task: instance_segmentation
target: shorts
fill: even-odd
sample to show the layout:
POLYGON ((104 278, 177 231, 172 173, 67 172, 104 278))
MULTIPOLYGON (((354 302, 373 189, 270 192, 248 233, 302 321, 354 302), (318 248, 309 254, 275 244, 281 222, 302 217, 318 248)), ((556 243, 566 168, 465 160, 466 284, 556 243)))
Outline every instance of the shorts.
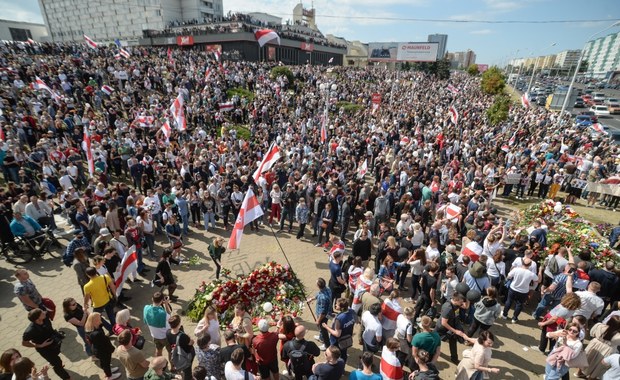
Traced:
POLYGON ((160 339, 154 338, 154 340, 155 346, 157 350, 161 350, 165 347, 167 351, 170 351, 171 347, 170 344, 166 338, 162 339, 160 339))
POLYGON ((276 373, 276 375, 279 371, 278 365, 278 361, 277 359, 272 362, 265 365, 266 364, 258 364, 258 368, 259 372, 261 378, 266 379, 270 377, 270 373, 276 373))

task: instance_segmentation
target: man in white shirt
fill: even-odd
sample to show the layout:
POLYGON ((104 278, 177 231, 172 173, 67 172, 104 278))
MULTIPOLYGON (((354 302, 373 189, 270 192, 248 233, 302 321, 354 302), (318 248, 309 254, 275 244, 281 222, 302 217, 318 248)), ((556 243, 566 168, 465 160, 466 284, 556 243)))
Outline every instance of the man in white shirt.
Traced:
POLYGON ((150 209, 153 221, 157 222, 156 230, 159 235, 163 233, 161 217, 161 213, 162 209, 159 197, 154 192, 151 188, 147 192, 147 196, 144 200, 143 204, 145 208, 150 209))
POLYGON ((361 320, 364 329, 362 336, 364 351, 378 352, 382 338, 382 325, 380 320, 381 308, 381 304, 377 303, 370 306, 369 310, 363 312, 361 320))
POLYGON ((54 220, 53 213, 52 209, 46 202, 39 200, 37 196, 32 196, 29 203, 25 206, 25 213, 29 216, 35 220, 41 225, 45 227, 49 227, 53 230, 57 228, 54 220))
POLYGON ((600 291, 601 287, 600 283, 594 281, 589 283, 587 290, 583 291, 578 291, 574 293, 579 296, 581 300, 581 307, 573 314, 576 316, 582 316, 589 320, 593 319, 601 315, 603 311, 604 307, 604 300, 595 294, 600 291))
POLYGON ((523 264, 521 267, 517 267, 511 270, 507 277, 508 280, 512 280, 509 288, 506 303, 501 318, 506 320, 508 317, 508 312, 514 301, 515 304, 515 310, 512 319, 512 323, 518 323, 518 317, 529 294, 530 286, 532 282, 538 282, 538 276, 530 271, 529 268, 532 264, 532 260, 526 257, 522 260, 523 264))
POLYGON ((255 376, 251 373, 247 372, 242 369, 242 365, 245 359, 245 355, 242 348, 237 348, 232 352, 230 361, 226 362, 225 367, 225 380, 254 380, 255 376))

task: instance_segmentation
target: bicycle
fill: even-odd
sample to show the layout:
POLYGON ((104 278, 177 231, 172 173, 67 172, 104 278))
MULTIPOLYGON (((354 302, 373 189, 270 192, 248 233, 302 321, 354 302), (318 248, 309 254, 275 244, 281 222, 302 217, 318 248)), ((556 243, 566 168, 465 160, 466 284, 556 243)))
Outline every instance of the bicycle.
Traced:
POLYGON ((31 250, 27 247, 23 241, 17 239, 12 242, 2 242, 1 248, 1 252, 7 261, 13 264, 17 265, 21 265, 29 263, 33 260, 34 256, 31 250))
POLYGON ((56 258, 62 257, 62 252, 61 254, 50 248, 54 245, 62 248, 62 246, 53 234, 52 230, 46 227, 45 227, 40 230, 40 234, 29 238, 23 237, 15 237, 15 243, 21 246, 24 250, 28 250, 33 256, 42 257, 47 253, 56 258))

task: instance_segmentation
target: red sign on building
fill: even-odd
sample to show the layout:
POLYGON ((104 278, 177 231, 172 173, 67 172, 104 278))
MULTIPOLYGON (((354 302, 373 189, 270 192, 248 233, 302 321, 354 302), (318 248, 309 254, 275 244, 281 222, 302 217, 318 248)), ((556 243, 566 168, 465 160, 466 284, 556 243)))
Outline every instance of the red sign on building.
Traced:
POLYGON ((190 46, 194 44, 193 36, 177 36, 177 45, 182 46, 190 46))
POLYGON ((300 49, 304 51, 312 52, 314 49, 314 44, 312 43, 301 42, 301 44, 300 49))

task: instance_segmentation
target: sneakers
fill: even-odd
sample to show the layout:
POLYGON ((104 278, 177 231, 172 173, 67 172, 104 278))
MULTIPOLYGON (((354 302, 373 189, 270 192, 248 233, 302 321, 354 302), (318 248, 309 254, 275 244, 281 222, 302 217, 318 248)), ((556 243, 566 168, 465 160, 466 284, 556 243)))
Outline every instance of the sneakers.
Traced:
POLYGON ((319 348, 321 351, 325 351, 326 349, 326 348, 325 344, 321 344, 319 347, 319 348))
POLYGON ((316 247, 320 247, 323 246, 319 243, 318 243, 314 246, 316 247))
POLYGON ((504 320, 508 318, 506 315, 500 314, 500 319, 504 319, 504 320))
POLYGON ((413 302, 413 299, 409 297, 410 298, 405 298, 404 301, 407 302, 411 302, 409 303, 413 302))
POLYGON ((511 321, 512 324, 514 324, 518 323, 518 319, 513 318, 511 321))
POLYGON ((314 335, 314 339, 318 341, 322 342, 322 339, 320 335, 314 335))
POLYGON ((120 368, 118 367, 111 367, 111 371, 114 373, 119 372, 120 368))

